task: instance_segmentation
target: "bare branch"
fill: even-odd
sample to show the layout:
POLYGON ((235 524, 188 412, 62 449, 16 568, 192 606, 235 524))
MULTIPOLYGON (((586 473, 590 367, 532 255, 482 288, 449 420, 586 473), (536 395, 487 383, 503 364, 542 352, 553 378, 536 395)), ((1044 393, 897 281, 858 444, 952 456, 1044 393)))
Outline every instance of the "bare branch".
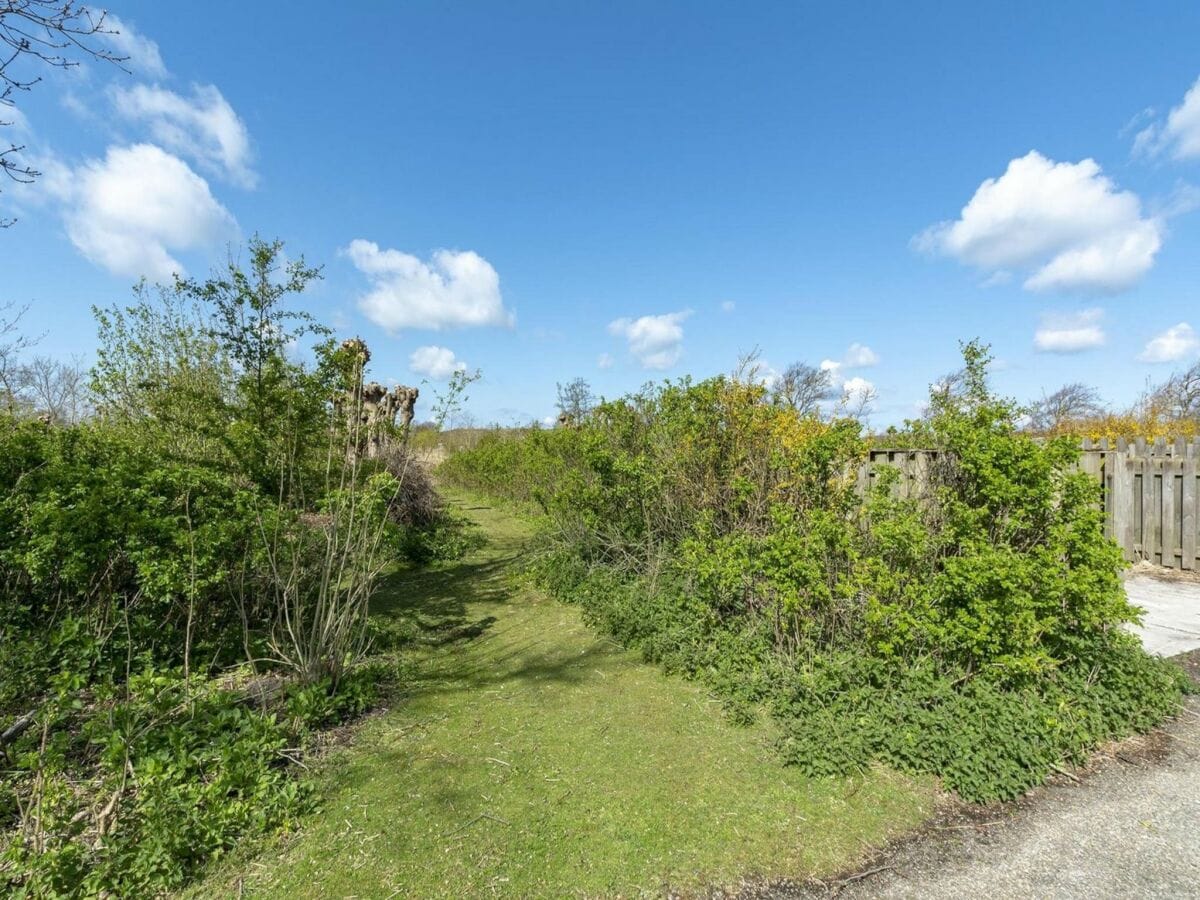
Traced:
MULTIPOLYGON (((22 74, 19 63, 30 61, 35 67, 70 68, 80 65, 80 57, 88 57, 120 65, 129 58, 121 56, 95 42, 102 36, 118 33, 105 25, 107 13, 103 10, 96 12, 71 0, 0 0, 0 107, 16 107, 15 93, 29 91, 43 79, 41 74, 22 74)), ((19 183, 33 182, 41 173, 19 158, 24 146, 9 142, 9 148, 0 151, 0 171, 19 183)), ((0 228, 10 227, 16 219, 0 219, 0 228)), ((0 118, 0 127, 12 127, 15 122, 0 118)))
POLYGON ((1033 431, 1041 433, 1055 433, 1071 425, 1103 415, 1104 407, 1099 394, 1095 388, 1081 383, 1070 383, 1035 402, 1030 411, 1030 427, 1033 431))
POLYGON ((839 394, 833 385, 831 372, 803 362, 793 362, 779 378, 772 391, 772 400, 776 405, 789 407, 802 416, 815 415, 819 413, 821 403, 838 398, 839 394))

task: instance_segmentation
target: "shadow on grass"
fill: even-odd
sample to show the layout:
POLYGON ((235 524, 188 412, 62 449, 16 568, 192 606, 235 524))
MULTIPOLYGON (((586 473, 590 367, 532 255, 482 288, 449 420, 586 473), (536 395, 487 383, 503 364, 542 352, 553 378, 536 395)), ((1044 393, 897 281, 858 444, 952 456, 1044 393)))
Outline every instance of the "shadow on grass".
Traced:
POLYGON ((466 625, 469 604, 506 604, 511 598, 511 589, 505 574, 517 556, 508 557, 472 562, 462 562, 444 567, 401 571, 388 578, 372 601, 372 613, 383 618, 407 618, 426 631, 442 631, 466 625))
POLYGON ((564 643, 540 621, 523 615, 515 608, 523 593, 508 575, 523 553, 517 546, 492 546, 504 554, 431 568, 399 571, 387 579, 373 601, 372 614, 403 631, 407 648, 416 652, 419 662, 403 688, 407 697, 470 691, 506 683, 578 683, 612 652, 599 643, 564 643))

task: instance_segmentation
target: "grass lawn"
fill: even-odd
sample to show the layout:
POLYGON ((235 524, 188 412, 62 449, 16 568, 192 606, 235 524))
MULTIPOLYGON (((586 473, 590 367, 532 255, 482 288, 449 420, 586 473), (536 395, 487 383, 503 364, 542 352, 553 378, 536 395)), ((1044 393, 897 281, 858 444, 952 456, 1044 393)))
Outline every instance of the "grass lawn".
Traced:
POLYGON ((934 806, 935 785, 878 769, 850 779, 809 779, 781 765, 771 747, 769 725, 734 727, 700 687, 664 674, 585 627, 577 609, 550 600, 511 575, 530 528, 507 512, 459 497, 456 504, 485 530, 489 544, 458 564, 394 576, 378 604, 378 614, 415 618, 421 629, 421 642, 409 655, 414 678, 390 711, 362 725, 349 748, 333 753, 316 775, 323 804, 298 835, 247 863, 224 866, 194 892, 199 896, 327 897, 632 896, 734 884, 746 878, 798 878, 831 873, 858 860, 872 847, 921 822, 934 806))

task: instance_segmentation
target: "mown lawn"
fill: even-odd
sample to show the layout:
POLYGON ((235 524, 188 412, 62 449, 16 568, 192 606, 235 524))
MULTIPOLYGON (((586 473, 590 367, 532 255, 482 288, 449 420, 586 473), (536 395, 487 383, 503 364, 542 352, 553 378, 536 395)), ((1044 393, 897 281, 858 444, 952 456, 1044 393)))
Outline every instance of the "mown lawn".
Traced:
POLYGON ((529 527, 505 511, 459 498, 458 506, 484 529, 489 544, 463 562, 430 571, 401 573, 392 579, 377 612, 416 619, 422 638, 409 657, 414 678, 389 712, 362 725, 349 748, 334 753, 316 775, 323 804, 298 835, 245 864, 221 868, 194 893, 201 896, 320 897, 633 896, 740 883, 744 879, 819 876, 848 866, 878 844, 922 821, 933 809, 935 785, 878 769, 850 779, 811 780, 781 765, 771 747, 769 726, 740 727, 730 724, 700 687, 664 674, 586 628, 576 609, 550 600, 512 575, 529 527))

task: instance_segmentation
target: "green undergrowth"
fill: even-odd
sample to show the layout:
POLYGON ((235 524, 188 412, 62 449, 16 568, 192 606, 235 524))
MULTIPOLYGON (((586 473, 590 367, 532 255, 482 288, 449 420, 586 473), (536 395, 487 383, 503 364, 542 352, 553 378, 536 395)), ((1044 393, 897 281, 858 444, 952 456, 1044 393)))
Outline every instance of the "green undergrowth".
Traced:
POLYGON ((180 671, 150 670, 133 674, 120 686, 93 686, 85 703, 61 688, 43 709, 35 742, 9 753, 8 771, 0 789, 0 814, 11 817, 24 810, 22 832, 13 835, 0 859, 0 879, 12 878, 9 894, 19 897, 153 896, 180 886, 247 838, 289 831, 314 804, 313 790, 290 761, 303 758, 319 729, 362 713, 376 698, 371 669, 365 667, 343 680, 335 693, 329 684, 287 685, 266 710, 250 700, 247 692, 216 679, 185 678, 180 671), (32 793, 37 807, 25 808, 32 793))
POLYGON ((598 406, 571 427, 492 435, 451 456, 438 471, 449 481, 540 506, 546 525, 532 568, 539 583, 559 599, 578 605, 587 621, 644 657, 712 689, 732 717, 746 722, 768 710, 782 758, 807 775, 844 775, 880 763, 914 774, 935 774, 968 801, 987 802, 1015 797, 1105 741, 1149 728, 1175 712, 1189 683, 1177 665, 1147 655, 1126 627, 1141 617, 1122 590, 1122 552, 1104 533, 1098 486, 1077 468, 1078 446, 1069 439, 1036 440, 1020 430, 1021 408, 989 390, 987 349, 974 342, 963 347, 965 367, 948 386, 932 390, 928 414, 900 431, 898 444, 935 450, 921 479, 901 490, 899 471, 881 467, 865 487, 855 475, 869 448, 857 421, 796 412, 757 383, 724 378, 667 382, 598 406))
POLYGON ((812 776, 845 776, 882 762, 901 772, 937 775, 963 798, 980 803, 1009 799, 1039 784, 1060 765, 1082 762, 1099 743, 1149 729, 1178 710, 1180 692, 1194 689, 1176 664, 1146 655, 1131 635, 1116 631, 1094 661, 1058 671, 1054 679, 1017 685, 946 669, 930 660, 883 660, 846 651, 782 660, 765 648, 767 635, 756 629, 709 628, 677 581, 661 577, 654 586, 642 580, 624 580, 603 569, 588 571, 576 560, 550 554, 536 564, 539 581, 560 599, 580 606, 587 621, 668 670, 697 679, 712 689, 731 719, 747 723, 764 714, 772 715, 780 732, 775 744, 785 761, 812 776))
POLYGON ((532 526, 506 510, 460 496, 457 510, 479 523, 489 543, 457 563, 399 573, 387 584, 375 607, 376 628, 392 636, 394 664, 403 668, 405 688, 386 713, 368 720, 347 749, 330 755, 314 776, 320 806, 296 836, 222 869, 192 892, 194 896, 301 897, 626 896, 659 895, 669 887, 689 893, 751 879, 803 878, 841 870, 883 842, 917 825, 930 813, 936 796, 932 779, 906 777, 877 765, 836 777, 813 777, 784 764, 772 748, 779 736, 768 719, 746 728, 733 724, 703 685, 664 675, 585 625, 576 606, 561 604, 533 587, 522 574, 532 526))
POLYGON ((343 341, 292 302, 320 277, 320 269, 256 236, 211 277, 135 287, 132 302, 94 310, 99 338, 86 386, 70 376, 77 423, 7 394, 0 403, 0 895, 21 897, 154 897, 175 889, 244 842, 285 832, 310 809, 313 793, 303 785, 314 751, 373 703, 380 683, 400 677, 386 648, 404 637, 371 623, 368 604, 381 576, 394 564, 426 564, 468 551, 472 538, 446 511, 394 418, 403 394, 393 391, 386 403, 368 375, 370 350, 359 338, 343 341))

